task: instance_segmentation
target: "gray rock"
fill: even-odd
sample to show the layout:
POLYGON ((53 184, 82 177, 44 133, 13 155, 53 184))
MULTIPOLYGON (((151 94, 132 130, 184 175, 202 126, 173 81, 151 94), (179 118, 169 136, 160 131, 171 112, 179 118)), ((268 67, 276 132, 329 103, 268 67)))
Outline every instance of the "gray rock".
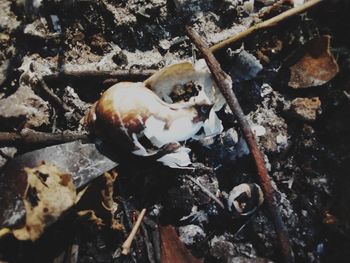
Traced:
POLYGON ((233 64, 231 69, 230 72, 233 77, 238 80, 249 80, 254 79, 257 75, 263 68, 263 67, 260 62, 255 56, 244 50, 243 50, 238 53, 239 54, 231 53, 230 55, 233 59, 233 64))
POLYGON ((210 254, 214 257, 218 259, 222 260, 222 262, 227 262, 228 260, 229 259, 234 257, 235 253, 234 246, 226 237, 222 235, 223 236, 214 236, 210 242, 210 254))
MULTIPOLYGON (((6 98, 0 100, 0 118, 3 119, 2 122, 6 122, 7 126, 15 124, 13 123, 9 124, 7 120, 15 119, 18 121, 17 125, 20 125, 25 128, 39 127, 45 124, 49 124, 49 108, 48 103, 41 98, 36 95, 30 87, 23 85, 18 88, 18 89, 15 93, 6 98)), ((9 128, 20 128, 12 126, 9 128)))
POLYGON ((203 229, 200 227, 196 225, 189 225, 185 226, 179 227, 179 237, 182 242, 187 245, 189 245, 189 246, 201 241, 206 237, 206 235, 203 229))

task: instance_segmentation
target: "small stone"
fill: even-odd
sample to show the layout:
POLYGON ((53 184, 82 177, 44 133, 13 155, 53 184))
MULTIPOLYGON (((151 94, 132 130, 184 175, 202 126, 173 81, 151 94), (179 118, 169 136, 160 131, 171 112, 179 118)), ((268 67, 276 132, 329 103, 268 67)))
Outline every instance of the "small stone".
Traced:
POLYGON ((202 228, 196 225, 192 225, 194 224, 190 225, 179 227, 179 237, 181 241, 185 244, 189 246, 201 241, 206 237, 206 235, 202 228))
POLYGON ((45 124, 49 124, 49 110, 48 103, 36 95, 30 87, 24 85, 20 86, 16 92, 8 97, 0 100, 0 118, 2 125, 7 126, 11 125, 11 127, 6 128, 15 128, 15 125, 19 125, 23 128, 39 127, 45 124), (9 120, 16 120, 13 122, 9 123, 9 120))
POLYGON ((266 130, 263 126, 259 125, 252 125, 251 128, 253 132, 255 135, 255 136, 259 137, 264 135, 266 134, 266 130))
POLYGON ((166 39, 163 39, 159 41, 159 47, 165 51, 170 49, 171 45, 171 42, 166 39))
POLYGON ((242 50, 237 55, 237 53, 233 51, 229 52, 229 56, 233 57, 232 58, 232 66, 230 71, 230 75, 235 79, 239 81, 244 80, 249 80, 254 79, 263 68, 263 67, 260 62, 255 56, 244 50, 242 50))
POLYGON ((235 252, 234 245, 228 240, 227 240, 225 236, 214 236, 214 237, 210 242, 210 254, 215 258, 223 260, 222 262, 229 261, 227 260, 235 256, 235 252))
POLYGON ((317 114, 321 112, 321 102, 319 98, 317 97, 313 97, 311 98, 297 98, 292 101, 291 106, 291 113, 296 117, 302 120, 307 121, 312 121, 316 120, 317 114))
POLYGON ((4 33, 0 33, 0 46, 4 46, 10 41, 10 37, 9 35, 4 33))
POLYGON ((121 66, 126 66, 128 64, 128 60, 126 55, 120 50, 121 51, 116 51, 116 52, 112 57, 113 62, 118 65, 121 66))
POLYGON ((276 143, 279 145, 287 145, 288 141, 288 137, 286 135, 278 134, 276 138, 276 143))

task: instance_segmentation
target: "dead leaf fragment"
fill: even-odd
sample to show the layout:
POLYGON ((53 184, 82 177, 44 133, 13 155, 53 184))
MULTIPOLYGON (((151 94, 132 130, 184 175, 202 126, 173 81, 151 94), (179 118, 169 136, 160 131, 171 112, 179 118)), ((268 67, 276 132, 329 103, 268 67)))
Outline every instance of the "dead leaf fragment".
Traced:
POLYGON ((37 240, 43 232, 45 228, 57 220, 61 215, 61 214, 74 205, 76 197, 76 191, 73 183, 72 176, 66 173, 62 173, 55 165, 49 164, 43 164, 34 168, 26 168, 24 169, 27 174, 27 187, 23 199, 26 212, 26 219, 25 224, 22 228, 13 230, 13 233, 16 238, 20 240, 37 240))
POLYGON ((118 204, 114 199, 114 183, 118 176, 117 172, 114 171, 110 172, 106 172, 99 178, 92 183, 82 194, 78 203, 77 202, 78 216, 83 217, 94 224, 99 227, 110 227, 110 228, 118 231, 124 228, 122 224, 116 219, 116 213, 118 208, 118 204))
POLYGON ((329 81, 338 73, 339 69, 338 65, 335 59, 330 50, 330 36, 323 36, 313 39, 306 43, 300 51, 303 53, 303 57, 295 64, 290 67, 291 75, 290 80, 288 84, 291 87, 296 89, 312 87, 322 85, 329 81))

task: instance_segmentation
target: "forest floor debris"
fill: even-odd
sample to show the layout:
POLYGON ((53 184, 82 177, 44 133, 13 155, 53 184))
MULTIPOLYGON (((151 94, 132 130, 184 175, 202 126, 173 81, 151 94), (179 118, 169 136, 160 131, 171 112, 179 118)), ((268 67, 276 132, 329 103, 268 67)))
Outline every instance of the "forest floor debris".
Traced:
MULTIPOLYGON (((107 88, 122 81, 142 82, 162 68, 185 61, 195 63, 199 57, 185 33, 185 24, 190 24, 213 49, 218 51, 215 56, 223 69, 232 80, 234 91, 262 152, 261 161, 269 172, 282 220, 286 224, 296 262, 338 262, 349 256, 349 192, 350 182, 347 176, 349 172, 349 78, 350 42, 346 37, 350 4, 345 1, 225 1, 179 1, 149 0, 141 5, 138 1, 38 1, 30 2, 3 0, 0 6, 0 165, 6 167, 14 156, 52 144, 78 139, 92 140, 78 121, 107 88), (307 14, 295 15, 307 10, 307 14), (233 36, 228 42, 220 42, 233 36), (44 89, 38 80, 44 81, 44 89)), ((65 256, 80 262, 158 262, 161 258, 171 260, 176 256, 170 250, 177 247, 182 257, 179 262, 280 262, 282 257, 277 248, 277 237, 270 219, 263 213, 266 209, 266 201, 251 214, 232 216, 227 209, 227 201, 231 190, 242 184, 254 185, 257 181, 255 168, 250 157, 251 151, 236 118, 226 106, 216 112, 223 128, 219 135, 181 142, 190 152, 191 169, 180 170, 167 168, 153 160, 130 155, 111 144, 105 145, 95 138, 94 143, 105 150, 105 154, 115 153, 118 161, 118 177, 114 183, 110 182, 114 189, 98 188, 98 179, 89 185, 105 192, 106 218, 99 217, 97 206, 78 211, 76 206, 69 210, 34 243, 25 244, 13 239, 5 228, 0 229, 0 260, 11 262, 25 262, 29 257, 36 262, 61 262, 65 256), (130 244, 130 254, 122 257, 121 248, 143 207, 147 209, 140 228, 130 244), (120 223, 119 232, 109 226, 108 220, 120 223)), ((248 193, 237 200, 243 206, 248 193)), ((153 149, 146 141, 141 141, 146 148, 153 149)), ((171 98, 180 97, 181 93, 172 94, 171 98)))

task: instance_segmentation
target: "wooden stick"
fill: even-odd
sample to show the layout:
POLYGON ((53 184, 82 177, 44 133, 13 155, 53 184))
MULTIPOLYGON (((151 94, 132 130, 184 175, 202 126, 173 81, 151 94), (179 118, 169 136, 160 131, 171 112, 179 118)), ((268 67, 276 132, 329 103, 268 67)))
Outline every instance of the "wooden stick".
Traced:
POLYGON ((145 207, 140 213, 134 226, 131 232, 128 237, 125 241, 122 246, 122 254, 124 255, 128 255, 130 252, 131 245, 134 238, 138 230, 145 215, 146 211, 145 207))
POLYGON ((23 144, 21 143, 28 144, 51 144, 67 142, 78 140, 87 140, 89 135, 78 133, 51 133, 41 132, 29 129, 22 129, 19 133, 13 132, 0 132, 0 145, 8 145, 23 144))
POLYGON ((65 71, 43 76, 44 80, 53 80, 59 78, 77 78, 75 79, 84 78, 94 78, 107 79, 130 80, 143 80, 149 77, 154 74, 156 70, 149 69, 141 70, 134 70, 132 69, 128 70, 118 69, 120 70, 102 71, 98 70, 72 71, 65 70, 65 71))
POLYGON ((272 18, 257 24, 238 34, 220 42, 209 48, 214 53, 235 43, 249 36, 258 31, 270 28, 275 26, 291 17, 298 15, 323 2, 323 0, 311 0, 306 2, 302 5, 288 10, 272 18))
POLYGON ((50 99, 51 101, 61 108, 61 110, 65 112, 70 110, 69 106, 64 102, 63 102, 61 98, 56 95, 47 85, 43 78, 38 78, 38 81, 39 85, 41 88, 46 94, 50 99))
POLYGON ((275 191, 271 183, 265 164, 264 157, 260 151, 254 135, 239 103, 236 96, 233 91, 231 78, 222 70, 220 65, 209 48, 195 31, 190 27, 186 27, 187 31, 189 37, 202 54, 209 68, 216 83, 226 100, 231 110, 237 118, 254 159, 262 188, 264 192, 266 203, 274 224, 279 241, 281 246, 284 262, 294 262, 294 259, 288 235, 280 214, 274 195, 275 191))

